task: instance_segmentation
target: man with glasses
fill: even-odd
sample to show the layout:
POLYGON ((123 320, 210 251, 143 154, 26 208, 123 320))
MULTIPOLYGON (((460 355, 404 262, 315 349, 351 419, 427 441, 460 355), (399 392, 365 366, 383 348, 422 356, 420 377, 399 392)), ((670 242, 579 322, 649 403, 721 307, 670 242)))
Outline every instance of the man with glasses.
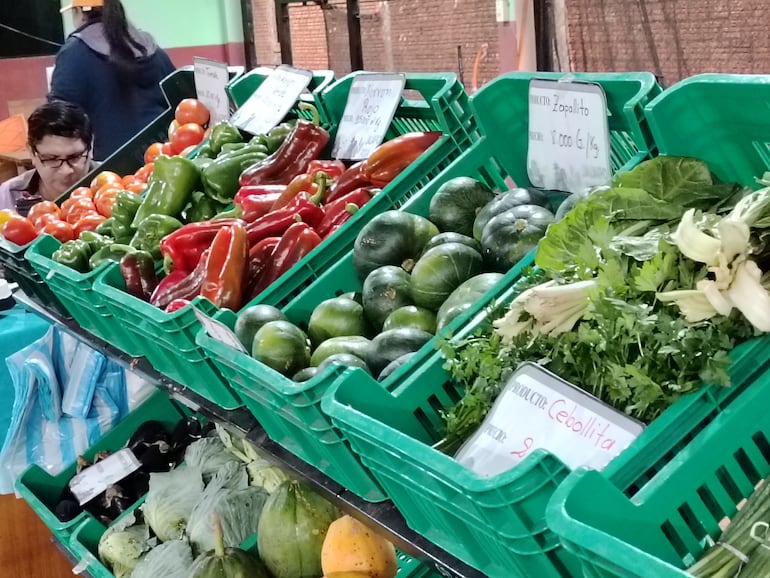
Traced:
POLYGON ((41 200, 55 200, 85 176, 91 168, 91 156, 93 137, 90 120, 79 106, 63 101, 51 101, 37 108, 28 118, 28 145, 32 155, 33 169, 0 184, 0 209, 13 209, 25 215, 31 205, 41 200))

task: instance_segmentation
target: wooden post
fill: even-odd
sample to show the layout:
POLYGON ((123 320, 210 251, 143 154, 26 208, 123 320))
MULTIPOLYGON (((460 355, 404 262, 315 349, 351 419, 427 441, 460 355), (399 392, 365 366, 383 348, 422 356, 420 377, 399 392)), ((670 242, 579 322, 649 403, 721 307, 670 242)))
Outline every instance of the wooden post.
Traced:
POLYGON ((291 32, 289 10, 288 4, 283 0, 275 0, 275 5, 277 33, 281 51, 281 63, 291 65, 293 62, 291 42, 291 32))
POLYGON ((360 9, 358 0, 347 0, 347 16, 351 70, 355 71, 364 69, 360 17, 360 9))

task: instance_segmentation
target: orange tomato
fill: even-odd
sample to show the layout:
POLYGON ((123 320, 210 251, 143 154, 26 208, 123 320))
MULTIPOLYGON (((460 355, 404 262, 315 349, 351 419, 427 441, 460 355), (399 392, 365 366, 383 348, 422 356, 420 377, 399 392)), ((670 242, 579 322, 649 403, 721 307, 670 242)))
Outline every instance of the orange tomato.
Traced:
POLYGON ((98 213, 106 217, 110 217, 112 212, 112 207, 115 201, 116 195, 123 189, 122 184, 119 188, 111 184, 107 184, 101 188, 97 192, 94 197, 94 204, 98 213))
POLYGON ((14 215, 3 225, 2 232, 3 236, 10 242, 20 246, 26 245, 36 238, 38 234, 31 222, 26 218, 19 215, 14 215))
POLYGON ((144 160, 145 164, 151 163, 155 161, 158 156, 163 153, 163 149, 164 143, 157 142, 150 145, 146 150, 144 156, 144 160))
POLYGON ((123 177, 121 181, 121 186, 125 189, 136 181, 136 178, 134 174, 130 174, 123 177))
POLYGON ((60 220, 48 222, 42 230, 42 234, 48 234, 56 238, 62 243, 76 239, 75 228, 70 224, 60 220))
POLYGON ((174 134, 171 140, 171 149, 174 154, 179 154, 188 147, 195 146, 201 143, 204 137, 204 130, 200 125, 193 123, 188 123, 180 126, 174 134))
POLYGON ((86 198, 93 199, 94 192, 91 188, 87 187, 79 187, 72 191, 69 198, 86 198))
POLYGON ((34 220, 30 219, 34 227, 38 232, 42 230, 48 223, 61 220, 59 217, 52 213, 46 213, 41 215, 34 220))
POLYGON ((102 171, 93 179, 90 185, 91 189, 95 190, 99 189, 106 184, 110 183, 114 183, 119 185, 121 182, 121 177, 117 173, 110 171, 102 171))
POLYGON ((147 187, 147 183, 143 182, 137 180, 125 189, 135 194, 142 194, 147 187))
POLYGON ((100 224, 107 219, 103 216, 94 212, 83 214, 83 216, 74 224, 75 234, 78 238, 83 231, 94 231, 100 224))
POLYGON ((167 132, 169 142, 171 140, 174 133, 180 125, 180 124, 177 120, 173 120, 169 125, 168 131, 167 132))
POLYGON ((172 143, 163 143, 161 147, 161 154, 169 156, 173 156, 174 154, 171 144, 172 143))
POLYGON ((135 172, 134 176, 138 181, 146 183, 151 175, 154 168, 154 161, 146 164, 135 172))
POLYGON ((77 222, 84 213, 91 212, 96 212, 95 206, 92 200, 88 198, 80 198, 76 199, 67 199, 62 205, 62 218, 71 224, 77 222))
POLYGON ((205 105, 196 99, 190 98, 181 101, 175 110, 175 120, 181 125, 189 123, 194 123, 203 126, 207 124, 210 118, 210 114, 205 105))
POLYGON ((58 219, 61 215, 61 210, 53 201, 41 201, 32 206, 27 216, 27 217, 32 224, 37 220, 37 218, 44 214, 54 214, 58 219))
POLYGON ((19 214, 10 209, 2 209, 0 212, 0 231, 5 223, 13 217, 19 214))

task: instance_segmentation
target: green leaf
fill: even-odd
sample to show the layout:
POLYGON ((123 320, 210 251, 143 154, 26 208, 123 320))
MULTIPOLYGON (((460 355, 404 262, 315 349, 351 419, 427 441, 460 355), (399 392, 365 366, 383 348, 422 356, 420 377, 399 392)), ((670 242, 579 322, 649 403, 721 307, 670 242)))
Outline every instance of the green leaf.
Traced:
POLYGON ((646 261, 656 256, 659 250, 661 240, 667 237, 670 232, 670 227, 667 225, 662 225, 649 230, 641 236, 637 236, 619 235, 613 238, 610 247, 620 253, 628 256, 638 261, 646 261))
POLYGON ((617 175, 613 183, 614 187, 643 189, 660 200, 684 206, 691 206, 692 201, 703 198, 704 190, 714 185, 711 173, 705 162, 692 158, 670 157, 662 156, 643 162, 631 171, 617 175))

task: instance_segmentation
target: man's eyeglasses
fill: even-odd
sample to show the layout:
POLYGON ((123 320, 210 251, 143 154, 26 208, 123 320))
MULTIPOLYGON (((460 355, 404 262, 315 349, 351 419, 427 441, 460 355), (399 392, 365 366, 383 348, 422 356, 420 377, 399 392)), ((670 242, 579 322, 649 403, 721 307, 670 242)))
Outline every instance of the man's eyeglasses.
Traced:
POLYGON ((38 158, 43 166, 52 169, 57 169, 62 167, 65 162, 73 169, 82 167, 85 163, 90 153, 90 148, 77 154, 62 158, 63 157, 41 157, 37 150, 33 150, 34 153, 38 158))

